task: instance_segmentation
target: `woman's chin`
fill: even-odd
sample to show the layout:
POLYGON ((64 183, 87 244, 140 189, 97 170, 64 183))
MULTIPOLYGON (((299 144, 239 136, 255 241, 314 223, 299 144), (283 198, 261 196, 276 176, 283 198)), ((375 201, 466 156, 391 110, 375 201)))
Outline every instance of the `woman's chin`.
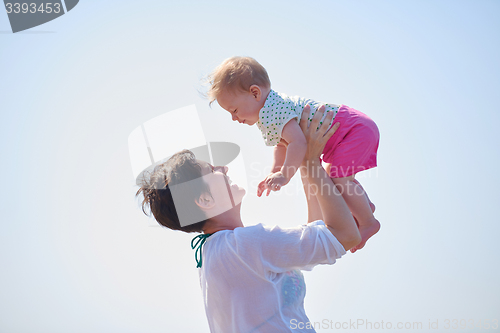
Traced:
POLYGON ((236 184, 233 184, 229 187, 231 187, 231 191, 236 202, 237 200, 239 204, 241 201, 241 200, 246 193, 246 190, 236 184))

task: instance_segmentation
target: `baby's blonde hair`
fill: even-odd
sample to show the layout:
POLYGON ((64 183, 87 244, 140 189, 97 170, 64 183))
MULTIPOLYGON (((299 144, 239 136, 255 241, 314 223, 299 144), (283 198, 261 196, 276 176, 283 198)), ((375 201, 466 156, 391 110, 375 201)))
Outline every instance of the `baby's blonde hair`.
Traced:
POLYGON ((210 102, 210 106, 214 102, 222 91, 227 89, 232 91, 239 90, 246 92, 248 92, 251 85, 257 85, 264 88, 270 88, 271 84, 267 72, 263 66, 258 63, 255 59, 248 57, 235 56, 224 60, 207 78, 210 88, 206 95, 210 102))

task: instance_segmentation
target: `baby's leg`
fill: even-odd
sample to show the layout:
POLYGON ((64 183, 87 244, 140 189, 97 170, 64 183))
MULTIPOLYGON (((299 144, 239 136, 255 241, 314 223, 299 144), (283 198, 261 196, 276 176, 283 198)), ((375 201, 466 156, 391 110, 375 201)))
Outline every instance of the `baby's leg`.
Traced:
POLYGON ((332 178, 333 181, 342 195, 358 224, 362 240, 357 246, 351 249, 352 254, 353 253, 364 247, 367 240, 380 230, 380 224, 373 215, 374 205, 370 205, 370 201, 364 190, 355 179, 353 174, 353 176, 341 178, 332 178))
MULTIPOLYGON (((372 203, 364 189, 358 181, 353 177, 352 180, 355 183, 360 187, 365 194, 370 206, 372 213, 374 213, 376 209, 376 206, 372 203)), ((324 163, 325 171, 326 169, 327 174, 330 174, 331 164, 332 163, 324 163)), ((356 219, 355 216, 354 218, 356 219)))
POLYGON ((372 211, 372 213, 374 213, 376 209, 375 205, 372 203, 363 187, 361 185, 356 179, 353 179, 353 183, 354 182, 364 191, 368 201, 371 209, 372 211))

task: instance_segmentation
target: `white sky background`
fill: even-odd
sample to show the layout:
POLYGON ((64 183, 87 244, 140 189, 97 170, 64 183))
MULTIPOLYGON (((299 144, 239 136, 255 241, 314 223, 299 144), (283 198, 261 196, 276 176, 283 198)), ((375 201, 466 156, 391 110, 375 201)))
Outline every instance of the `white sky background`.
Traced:
POLYGON ((333 266, 319 267, 306 275, 306 311, 311 321, 331 320, 338 322, 361 319, 377 322, 422 322, 426 332, 429 320, 438 321, 442 332, 446 319, 500 320, 498 201, 500 137, 498 133, 500 1, 275 1, 271 2, 197 1, 84 1, 61 18, 22 33, 11 34, 7 14, 0 14, 0 151, 3 180, 0 243, 0 332, 208 332, 191 240, 193 236, 156 227, 154 220, 144 216, 134 198, 135 188, 126 142, 131 131, 145 121, 171 110, 196 103, 208 140, 239 143, 249 175, 242 213, 245 225, 261 223, 294 226, 306 222, 306 204, 296 178, 281 193, 267 198, 256 198, 256 185, 271 167, 272 149, 265 146, 257 128, 231 122, 229 115, 215 103, 212 108, 199 96, 200 80, 229 55, 247 55, 256 58, 268 71, 275 91, 351 106, 371 116, 380 128, 379 168, 358 177, 377 207, 376 215, 383 228, 359 253, 346 255, 333 266))

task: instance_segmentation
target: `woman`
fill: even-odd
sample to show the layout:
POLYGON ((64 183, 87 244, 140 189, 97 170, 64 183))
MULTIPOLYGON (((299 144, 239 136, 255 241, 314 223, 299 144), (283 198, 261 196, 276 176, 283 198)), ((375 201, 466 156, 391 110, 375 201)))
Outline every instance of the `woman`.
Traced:
MULTIPOLYGON (((233 205, 234 201, 240 202, 246 190, 234 184, 229 187, 232 198, 228 198, 227 191, 228 182, 227 167, 214 167, 204 161, 196 160, 190 151, 183 151, 173 156, 170 160, 156 168, 151 177, 151 182, 142 186, 136 194, 144 194, 143 210, 149 206, 157 221, 168 228, 190 232, 204 232, 199 237, 200 244, 197 252, 200 258, 198 264, 207 315, 211 332, 300 332, 300 327, 306 331, 305 324, 309 321, 304 310, 305 285, 301 270, 309 270, 317 264, 332 264, 348 250, 360 243, 360 236, 355 222, 344 200, 321 165, 319 157, 327 141, 338 128, 338 123, 328 130, 333 113, 329 113, 322 125, 317 129, 324 111, 324 107, 319 109, 308 128, 309 107, 304 110, 300 124, 308 143, 307 153, 301 167, 301 172, 308 205, 308 223, 294 228, 267 227, 261 224, 244 228, 240 213, 241 204, 233 205), (189 190, 183 194, 183 200, 189 204, 200 222, 181 227, 175 208, 170 186, 190 182, 189 190), (200 251, 204 241, 203 256, 200 251)), ((280 221, 264 221, 273 224, 280 221)))

